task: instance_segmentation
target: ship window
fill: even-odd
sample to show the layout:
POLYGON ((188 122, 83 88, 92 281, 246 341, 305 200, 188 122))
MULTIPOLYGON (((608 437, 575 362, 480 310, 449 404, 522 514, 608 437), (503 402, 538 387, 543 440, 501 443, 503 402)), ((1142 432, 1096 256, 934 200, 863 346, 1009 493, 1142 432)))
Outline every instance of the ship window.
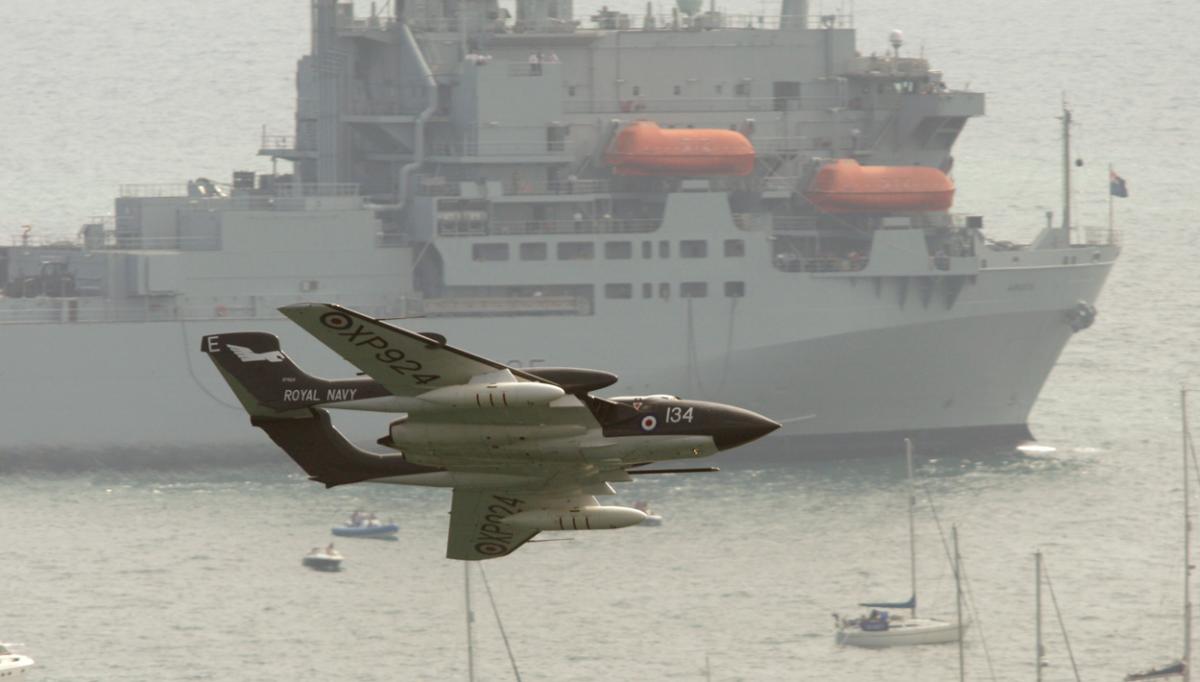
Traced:
POLYGON ((707 296, 707 282, 683 282, 680 288, 680 296, 684 298, 702 298, 707 296))
POLYGON ((611 299, 628 299, 632 298, 632 284, 626 283, 605 284, 605 297, 611 299))
POLYGON ((684 240, 680 242, 680 257, 685 258, 703 258, 707 256, 707 242, 703 240, 684 240))
POLYGON ((612 259, 628 259, 632 258, 632 243, 628 241, 611 241, 605 243, 604 247, 605 253, 605 258, 612 259))
POLYGON ((650 241, 642 241, 642 257, 645 259, 649 259, 653 257, 653 243, 650 241))
POLYGON ((670 258, 670 241, 660 241, 658 246, 659 256, 661 258, 670 258))
POLYGON ((676 84, 673 88, 673 94, 677 96, 681 94, 681 86, 677 85, 676 84))
POLYGON ((737 239, 730 239, 724 241, 724 255, 727 257, 743 257, 745 254, 745 245, 743 240, 737 239))
POLYGON ((750 96, 750 82, 740 82, 735 85, 734 94, 738 96, 750 96))
POLYGON ((473 259, 476 261, 505 261, 509 259, 509 244, 505 243, 478 243, 473 245, 472 249, 473 259))
POLYGON ((723 94, 723 84, 719 83, 715 85, 715 92, 718 96, 719 95, 723 94))
POLYGON ((594 258, 594 242, 562 242, 557 245, 557 258, 560 260, 590 260, 594 258))
POLYGON ((573 98, 576 94, 576 86, 571 85, 573 86, 568 86, 568 96, 573 98))
POLYGON ((664 300, 670 299, 670 294, 671 288, 669 283, 660 283, 659 288, 659 296, 664 300))
POLYGON ((524 261, 542 261, 547 259, 547 244, 539 242, 525 243, 520 244, 519 249, 520 259, 524 261))
POLYGON ((652 298, 653 294, 653 285, 650 283, 643 283, 642 288, 642 298, 647 299, 652 298))
POLYGON ((639 96, 640 94, 640 86, 633 86, 632 91, 632 95, 635 96, 639 96))
POLYGON ((744 297, 745 293, 745 284, 741 281, 728 281, 724 283, 725 297, 736 298, 744 297))

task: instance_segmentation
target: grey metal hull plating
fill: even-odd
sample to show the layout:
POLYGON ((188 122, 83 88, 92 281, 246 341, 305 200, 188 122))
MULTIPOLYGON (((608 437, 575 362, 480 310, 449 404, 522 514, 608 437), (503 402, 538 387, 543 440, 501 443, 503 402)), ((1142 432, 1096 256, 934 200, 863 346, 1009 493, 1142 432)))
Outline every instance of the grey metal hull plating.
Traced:
MULTIPOLYGON (((949 307, 933 287, 927 302, 902 290, 901 279, 765 273, 762 282, 790 289, 791 298, 777 297, 627 301, 624 315, 601 309, 594 316, 421 319, 410 323, 418 329, 443 333, 461 347, 514 364, 576 365, 612 370, 622 376, 616 394, 666 392, 739 404, 784 422, 784 428, 752 450, 727 457, 748 461, 893 450, 887 443, 903 434, 917 434, 933 444, 942 436, 1018 440, 1028 434, 1024 424, 1040 390, 1072 332, 1064 313, 1079 301, 1094 302, 1113 263, 1105 260, 1072 266, 982 270, 949 307)), ((282 318, 180 322, 8 325, 3 328, 5 348, 23 350, 4 364, 0 410, 7 424, 0 462, 132 465, 258 459, 272 451, 264 436, 250 427, 240 407, 198 350, 203 334, 252 329, 275 333, 300 366, 330 377, 355 371, 282 318)), ((390 415, 339 415, 338 422, 352 437, 369 442, 381 435, 390 415)))

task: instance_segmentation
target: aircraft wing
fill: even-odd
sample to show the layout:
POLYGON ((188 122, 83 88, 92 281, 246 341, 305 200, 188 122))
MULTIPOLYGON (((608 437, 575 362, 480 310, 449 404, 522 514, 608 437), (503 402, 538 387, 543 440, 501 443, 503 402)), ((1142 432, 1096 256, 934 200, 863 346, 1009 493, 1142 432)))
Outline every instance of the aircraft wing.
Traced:
POLYGON ((538 534, 538 530, 516 527, 505 522, 507 518, 517 513, 550 505, 557 507, 582 507, 598 505, 595 496, 585 495, 550 497, 543 493, 531 495, 521 492, 493 492, 456 488, 453 493, 451 516, 447 544, 447 558, 462 560, 483 560, 503 557, 513 552, 538 534))
POLYGON ((463 560, 482 560, 506 556, 534 537, 540 531, 515 528, 505 523, 506 518, 527 508, 528 502, 524 499, 513 495, 455 488, 453 496, 447 545, 447 558, 463 560))
POLYGON ((444 340, 402 329, 334 304, 302 303, 279 308, 283 314, 393 393, 400 396, 416 396, 438 388, 468 384, 473 377, 504 371, 527 381, 548 383, 534 376, 509 368, 501 363, 474 355, 446 344, 444 340))

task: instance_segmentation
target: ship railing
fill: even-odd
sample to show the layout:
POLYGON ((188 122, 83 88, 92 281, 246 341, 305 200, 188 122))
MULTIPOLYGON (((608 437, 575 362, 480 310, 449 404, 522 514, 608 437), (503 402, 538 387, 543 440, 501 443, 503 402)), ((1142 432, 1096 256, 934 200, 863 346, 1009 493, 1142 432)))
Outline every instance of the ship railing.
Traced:
POLYGON ((541 54, 540 61, 534 61, 540 58, 535 55, 527 61, 514 61, 505 63, 505 68, 508 75, 514 77, 538 77, 543 75, 546 71, 545 67, 553 67, 559 64, 557 60, 556 53, 547 51, 541 54))
POLYGON ((1090 246, 1121 245, 1121 232, 1112 226, 1091 225, 1086 226, 1076 226, 1075 229, 1076 234, 1082 234, 1084 241, 1083 245, 1090 246))
POLYGON ((291 150, 296 148, 296 135, 290 135, 268 134, 264 130, 260 145, 260 149, 265 150, 291 150))
POLYGON ((786 192, 795 191, 799 188, 799 184, 802 178, 798 176, 770 176, 762 179, 764 191, 786 192))
MULTIPOLYGON (((119 185, 118 196, 122 198, 153 198, 186 197, 189 193, 189 187, 187 183, 152 183, 148 184, 125 184, 119 185)), ((213 183, 219 186, 223 183, 213 183)))
POLYGON ((446 178, 438 176, 439 177, 421 177, 416 188, 417 196, 446 197, 456 197, 461 196, 462 192, 459 181, 447 180, 446 178))
POLYGON ((922 58, 883 56, 873 56, 855 57, 848 62, 847 75, 873 75, 896 76, 904 77, 925 75, 929 73, 929 61, 922 58))
POLYGON ((531 156, 561 156, 568 152, 570 146, 568 142, 561 141, 494 142, 434 143, 430 145, 430 154, 434 156, 453 157, 531 156))
POLYGON ((774 230, 782 232, 795 231, 809 231, 817 229, 818 224, 816 216, 774 216, 772 220, 774 230))
POLYGON ((750 137, 751 141, 757 153, 772 153, 795 152, 807 149, 812 149, 818 144, 816 139, 804 137, 750 137))
POLYGON ((567 180, 543 181, 534 181, 518 180, 505 183, 505 193, 511 195, 551 195, 611 193, 611 184, 608 180, 596 179, 567 180))
MULTIPOLYGON (((221 299, 214 303, 178 305, 158 302, 116 303, 104 298, 62 297, 48 297, 9 299, 0 294, 0 326, 9 324, 86 323, 128 323, 174 321, 282 319, 282 315, 276 311, 279 306, 306 300, 302 297, 287 296, 275 297, 240 297, 236 299, 221 299)), ((420 313, 420 301, 403 297, 386 304, 365 304, 356 300, 343 301, 337 296, 322 298, 333 303, 344 303, 369 316, 380 318, 395 318, 410 317, 420 313)))
POLYGON ((337 26, 338 31, 345 33, 364 33, 384 30, 388 30, 397 22, 393 17, 379 16, 371 16, 362 18, 338 17, 337 26))
POLYGON ((412 97, 404 101, 392 100, 375 100, 359 99, 352 101, 348 109, 348 114, 356 116, 405 116, 416 117, 424 107, 425 99, 424 90, 413 92, 412 97))
POLYGON ((361 186, 357 183, 277 183, 275 187, 275 196, 280 197, 321 197, 344 196, 359 196, 361 186))
POLYGON ((834 107, 846 105, 846 99, 829 96, 775 97, 748 97, 732 95, 720 97, 685 97, 657 98, 631 97, 614 101, 590 102, 567 100, 563 102, 564 113, 617 113, 638 114, 647 112, 658 113, 674 113, 765 112, 776 111, 826 110, 834 107))
POLYGON ((867 255, 854 253, 843 256, 829 256, 809 257, 787 251, 776 254, 774 260, 775 267, 786 272, 801 272, 816 273, 839 272, 856 272, 865 269, 869 261, 867 255))
MULTIPOLYGON (((728 14, 720 12, 706 11, 689 18, 681 15, 654 14, 635 17, 638 22, 630 21, 631 25, 624 28, 639 28, 643 30, 673 31, 727 29, 764 30, 778 30, 782 28, 852 28, 854 15, 848 13, 817 15, 739 14, 728 14)), ((598 13, 592 17, 599 28, 610 30, 617 28, 622 17, 619 13, 611 12, 607 14, 598 13)))
POLYGON ((406 22, 413 31, 420 32, 429 32, 454 33, 458 32, 460 23, 457 17, 413 17, 406 19, 406 22))
POLYGON ((597 218, 585 217, 580 219, 550 220, 490 221, 488 233, 495 235, 604 233, 644 233, 656 231, 661 224, 661 220, 650 219, 597 218))
POLYGON ((422 307, 425 316, 455 316, 521 314, 554 314, 587 315, 591 309, 591 301, 585 297, 575 296, 536 296, 494 297, 448 297, 423 300, 422 307))

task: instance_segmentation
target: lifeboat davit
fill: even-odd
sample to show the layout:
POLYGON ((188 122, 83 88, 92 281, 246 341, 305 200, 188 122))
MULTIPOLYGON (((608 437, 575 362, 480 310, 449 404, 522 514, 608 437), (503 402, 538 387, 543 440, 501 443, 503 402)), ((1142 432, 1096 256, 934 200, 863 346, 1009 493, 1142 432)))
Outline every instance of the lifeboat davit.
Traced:
POLYGON ((755 151, 750 141, 742 134, 735 131, 719 129, 662 129, 655 122, 639 121, 629 125, 618 132, 605 154, 605 161, 612 166, 615 174, 630 176, 746 176, 754 170, 755 151))
POLYGON ((955 190, 952 180, 939 169, 921 166, 862 166, 854 159, 839 159, 820 168, 804 195, 819 210, 831 213, 894 211, 944 211, 951 207, 955 190))

